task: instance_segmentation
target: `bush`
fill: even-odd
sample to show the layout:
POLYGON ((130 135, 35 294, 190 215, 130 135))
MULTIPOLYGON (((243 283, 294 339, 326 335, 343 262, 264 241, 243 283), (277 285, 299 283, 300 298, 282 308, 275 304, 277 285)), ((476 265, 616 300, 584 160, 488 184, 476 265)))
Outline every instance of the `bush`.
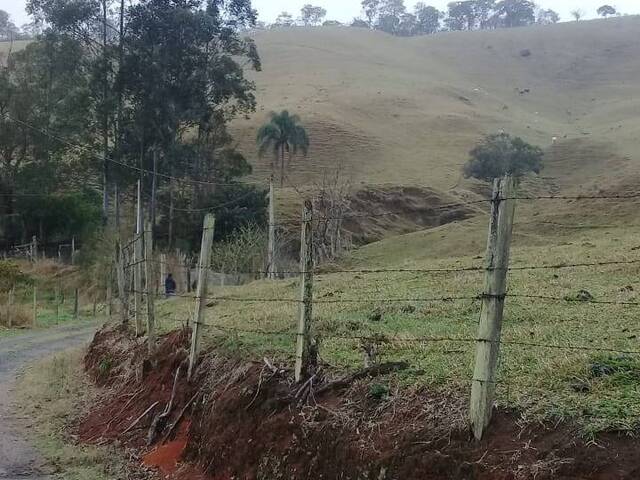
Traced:
POLYGON ((538 147, 529 144, 519 137, 512 137, 505 133, 488 135, 481 143, 470 152, 470 158, 463 168, 463 172, 466 178, 471 177, 487 181, 509 174, 520 177, 529 172, 539 173, 542 168, 543 151, 538 147))

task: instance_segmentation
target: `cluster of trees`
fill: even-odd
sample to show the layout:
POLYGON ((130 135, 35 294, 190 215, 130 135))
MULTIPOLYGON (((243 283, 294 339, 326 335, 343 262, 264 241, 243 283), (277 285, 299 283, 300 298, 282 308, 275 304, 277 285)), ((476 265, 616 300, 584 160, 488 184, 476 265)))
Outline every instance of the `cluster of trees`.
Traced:
MULTIPOLYGON (((542 8, 529 0, 466 0, 449 2, 446 12, 420 1, 415 5, 412 11, 408 10, 403 0, 361 0, 364 18, 356 18, 351 23, 352 27, 377 29, 397 36, 409 36, 431 34, 441 31, 451 31, 506 28, 540 24, 545 25, 560 22, 560 16, 555 10, 542 8)), ((332 26, 341 24, 335 21, 323 21, 328 13, 324 8, 307 4, 301 10, 301 16, 297 19, 286 11, 281 13, 271 27, 276 28, 300 25, 307 26, 332 26)), ((605 17, 617 15, 617 10, 608 4, 597 8, 598 15, 605 17)), ((571 12, 572 17, 578 21, 583 18, 584 12, 578 9, 571 12)), ((261 28, 267 28, 262 23, 261 28)))
POLYGON ((5 11, 0 9, 0 41, 27 40, 35 37, 40 31, 39 26, 36 22, 25 24, 20 27, 16 26, 14 22, 11 19, 10 15, 5 11))
POLYGON ((71 233, 66 230, 87 228, 119 220, 115 206, 120 196, 134 196, 136 181, 142 181, 145 203, 160 243, 187 249, 197 245, 203 210, 215 208, 218 219, 216 233, 220 239, 244 222, 263 223, 266 206, 265 189, 239 182, 252 168, 236 148, 226 127, 231 119, 255 111, 254 84, 245 77, 245 68, 261 69, 260 59, 254 42, 240 33, 256 24, 256 14, 249 0, 142 0, 131 3, 120 0, 29 0, 28 10, 43 28, 42 34, 22 51, 12 53, 0 70, 0 241, 8 245, 36 235, 46 242, 71 233), (72 196, 79 208, 65 208, 72 196))

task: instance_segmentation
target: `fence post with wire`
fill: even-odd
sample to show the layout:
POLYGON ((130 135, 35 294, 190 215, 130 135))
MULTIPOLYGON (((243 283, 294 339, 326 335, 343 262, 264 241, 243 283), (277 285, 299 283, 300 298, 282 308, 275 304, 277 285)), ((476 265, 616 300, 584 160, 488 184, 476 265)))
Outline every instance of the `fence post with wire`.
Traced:
POLYGON ((212 214, 207 214, 204 220, 199 262, 197 275, 198 275, 196 291, 195 308, 192 323, 192 334, 189 359, 189 364, 187 377, 190 381, 197 360, 201 330, 208 287, 208 274, 210 263, 214 232, 215 222, 215 216, 212 214))
POLYGON ((299 314, 296 343, 295 382, 305 381, 310 375, 316 361, 316 346, 312 337, 313 270, 314 266, 313 251, 313 214, 311 201, 306 200, 303 207, 301 233, 300 276, 300 295, 299 314))
POLYGON ((509 176, 494 180, 486 256, 486 268, 485 281, 477 340, 475 365, 473 374, 469 416, 475 438, 480 440, 491 419, 495 390, 496 373, 500 349, 500 340, 507 283, 507 277, 515 204, 514 195, 515 179, 509 176))

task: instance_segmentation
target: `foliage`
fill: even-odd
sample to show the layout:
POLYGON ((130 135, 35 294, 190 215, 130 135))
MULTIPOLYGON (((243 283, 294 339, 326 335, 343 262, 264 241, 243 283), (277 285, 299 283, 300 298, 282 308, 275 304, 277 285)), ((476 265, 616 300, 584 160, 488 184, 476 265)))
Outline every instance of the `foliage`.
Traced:
POLYGON ((354 18, 350 26, 352 27, 359 28, 369 28, 369 24, 364 20, 360 18, 354 18))
POLYGON ((314 6, 310 4, 305 4, 301 10, 301 17, 302 21, 305 26, 314 25, 312 26, 319 25, 327 15, 327 11, 323 8, 318 6, 314 6))
POLYGON ((0 261, 0 292, 7 292, 17 284, 20 283, 26 283, 29 281, 29 277, 23 273, 18 264, 8 261, 0 261))
POLYGON ((584 15, 584 14, 583 10, 579 9, 575 9, 570 12, 573 18, 578 22, 581 20, 584 15))
POLYGON ((560 21, 560 17, 558 13, 551 9, 541 9, 537 12, 536 23, 543 25, 546 25, 558 23, 560 21))
POLYGON ((440 19, 445 15, 436 8, 432 6, 428 6, 421 2, 415 5, 415 14, 417 18, 417 29, 420 34, 432 34, 438 31, 440 24, 440 19))
POLYGON ((271 165, 272 175, 275 170, 278 160, 280 160, 281 185, 284 184, 285 171, 286 167, 285 162, 285 157, 288 157, 288 163, 291 163, 291 158, 299 152, 306 156, 310 143, 308 135, 305 128, 301 125, 299 116, 290 114, 286 109, 279 113, 271 112, 269 117, 269 121, 260 128, 257 135, 257 142, 260 157, 264 155, 269 151, 272 152, 274 160, 271 165))
POLYGON ((519 137, 513 137, 504 133, 488 135, 482 142, 470 152, 470 159, 463 168, 464 177, 472 177, 483 180, 488 181, 506 174, 511 174, 518 177, 522 176, 529 172, 539 173, 542 168, 543 151, 539 147, 528 144, 519 137))
POLYGON ((291 27, 294 25, 294 21, 292 16, 289 12, 284 11, 280 13, 276 19, 274 26, 279 27, 291 27))
POLYGON ((265 228, 254 223, 249 223, 237 229, 232 236, 223 241, 215 243, 213 247, 212 258, 212 268, 216 271, 220 271, 232 273, 251 272, 263 271, 265 264, 265 255, 267 242, 265 228))
POLYGON ((607 5, 603 5, 597 9, 597 14, 601 16, 606 18, 608 16, 615 15, 617 14, 617 10, 613 6, 607 5))
POLYGON ((535 5, 533 2, 526 0, 502 0, 495 5, 495 14, 500 20, 501 25, 508 28, 515 27, 519 27, 533 24, 535 21, 535 5))

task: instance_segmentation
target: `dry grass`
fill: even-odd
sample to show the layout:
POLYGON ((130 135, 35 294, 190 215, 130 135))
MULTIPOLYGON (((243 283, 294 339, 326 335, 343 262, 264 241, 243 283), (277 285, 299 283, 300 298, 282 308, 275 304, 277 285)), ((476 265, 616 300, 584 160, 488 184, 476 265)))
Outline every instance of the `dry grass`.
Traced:
POLYGON ((65 480, 85 480, 90 478, 97 480, 110 480, 114 478, 128 478, 121 452, 115 447, 96 447, 84 445, 75 445, 69 434, 69 428, 96 400, 96 391, 83 373, 83 360, 84 350, 76 350, 62 353, 31 366, 25 373, 18 383, 15 394, 16 402, 22 416, 29 419, 29 431, 37 448, 65 480))

